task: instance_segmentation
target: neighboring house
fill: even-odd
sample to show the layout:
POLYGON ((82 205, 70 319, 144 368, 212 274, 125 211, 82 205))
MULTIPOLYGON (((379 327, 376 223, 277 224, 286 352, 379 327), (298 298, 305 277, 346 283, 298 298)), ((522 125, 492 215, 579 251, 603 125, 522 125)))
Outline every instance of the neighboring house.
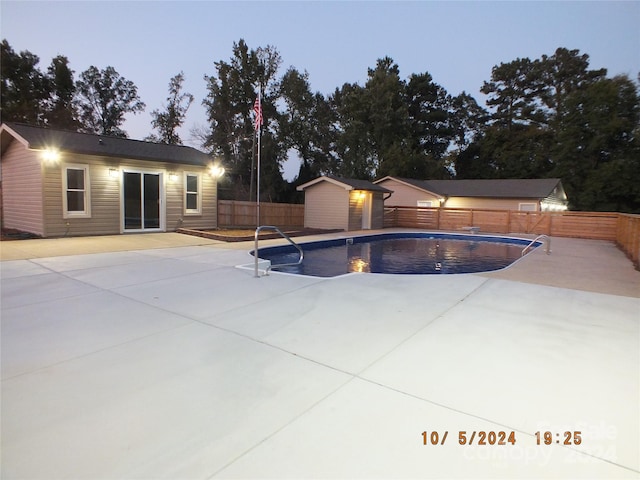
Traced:
POLYGON ((347 231, 366 229, 378 229, 383 228, 384 218, 384 195, 393 193, 382 186, 366 181, 343 178, 328 175, 319 177, 297 187, 298 191, 305 191, 305 227, 324 229, 341 229, 347 231))
POLYGON ((417 180, 388 176, 373 182, 378 185, 393 190, 393 195, 387 206, 408 206, 492 209, 530 211, 543 211, 566 210, 568 201, 561 182, 559 178, 541 179, 498 179, 476 180, 417 180))
POLYGON ((50 129, 19 124, 7 123, 0 126, 2 198, 2 222, 4 227, 48 237, 170 231, 180 227, 197 228, 212 228, 217 226, 217 177, 210 157, 201 151, 185 146, 158 144, 128 139, 50 129))

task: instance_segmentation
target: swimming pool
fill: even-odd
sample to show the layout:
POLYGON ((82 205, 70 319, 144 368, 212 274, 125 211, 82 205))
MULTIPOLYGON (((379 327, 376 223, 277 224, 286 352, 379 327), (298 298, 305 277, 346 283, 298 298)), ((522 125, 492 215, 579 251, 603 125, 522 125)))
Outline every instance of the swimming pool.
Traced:
MULTIPOLYGON (((412 233, 381 234, 337 239, 300 244, 304 252, 304 261, 299 265, 272 268, 276 271, 320 277, 332 277, 354 272, 361 272, 395 274, 439 274, 472 273, 497 270, 507 267, 521 257, 523 248, 529 244, 530 240, 506 237, 428 233, 412 233)), ((297 250, 291 245, 259 248, 259 258, 271 261, 272 265, 287 263, 295 263, 299 257, 297 250)))

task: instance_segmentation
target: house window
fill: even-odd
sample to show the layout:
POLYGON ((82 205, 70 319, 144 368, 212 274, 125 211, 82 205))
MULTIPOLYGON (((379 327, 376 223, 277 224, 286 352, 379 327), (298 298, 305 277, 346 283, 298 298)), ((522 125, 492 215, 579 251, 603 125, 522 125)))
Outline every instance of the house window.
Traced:
POLYGON ((432 207, 432 201, 422 200, 418 200, 417 203, 417 207, 432 207))
POLYGON ((63 169, 63 218, 91 218, 91 213, 90 208, 89 165, 65 165, 63 169))
POLYGON ((193 173, 185 173, 185 196, 184 200, 185 208, 185 214, 197 215, 201 214, 202 195, 201 194, 201 175, 193 173))
POLYGON ((535 203, 519 203, 519 211, 537 211, 537 204, 535 203))

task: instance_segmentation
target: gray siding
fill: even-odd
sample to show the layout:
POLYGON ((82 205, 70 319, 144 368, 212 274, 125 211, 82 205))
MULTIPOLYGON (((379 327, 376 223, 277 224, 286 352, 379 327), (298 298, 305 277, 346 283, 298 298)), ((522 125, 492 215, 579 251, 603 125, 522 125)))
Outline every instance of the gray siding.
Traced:
POLYGON ((180 227, 193 228, 215 228, 217 224, 217 181, 209 175, 206 167, 176 165, 167 163, 71 154, 62 154, 59 162, 55 164, 42 164, 37 152, 28 151, 20 142, 13 142, 2 157, 3 179, 4 225, 48 237, 118 234, 122 232, 121 182, 123 169, 147 171, 160 173, 164 192, 165 230, 172 231, 180 227), (63 218, 63 167, 68 164, 89 165, 91 218, 63 218), (202 208, 200 215, 184 215, 184 189, 183 170, 201 174, 202 208), (178 180, 173 182, 168 179, 169 172, 178 174, 178 180), (109 175, 109 169, 116 169, 119 173, 117 179, 109 175))
POLYGON ((393 193, 386 203, 391 206, 405 206, 416 207, 418 201, 432 201, 432 206, 436 207, 439 206, 438 196, 430 194, 419 189, 405 184, 392 179, 388 179, 379 183, 379 185, 393 191, 393 193))
POLYGON ((167 206, 167 216, 166 227, 168 231, 173 231, 178 228, 201 229, 217 228, 217 180, 209 175, 206 169, 198 169, 197 167, 187 166, 184 168, 170 170, 178 174, 178 180, 174 182, 167 180, 166 184, 167 206), (184 171, 201 174, 202 199, 201 214, 197 215, 191 214, 185 215, 184 196, 184 182, 183 175, 184 171))
POLYGON ((310 228, 333 229, 340 229, 347 230, 349 226, 348 216, 349 192, 342 187, 328 182, 320 182, 305 189, 305 215, 304 226, 310 228))
POLYGON ((536 210, 540 209, 539 200, 527 198, 521 199, 503 199, 497 198, 493 199, 489 198, 465 197, 450 197, 442 206, 446 208, 467 208, 507 210, 519 210, 519 203, 536 204, 536 210))
POLYGON ((4 227, 17 229, 23 231, 45 236, 45 231, 43 213, 43 201, 42 196, 43 186, 41 160, 36 152, 27 150, 25 146, 17 141, 13 141, 2 156, 2 222, 4 227))
POLYGON ((320 182, 305 189, 305 227, 313 228, 340 229, 348 231, 363 230, 363 206, 365 201, 362 194, 370 197, 372 211, 371 224, 372 229, 383 228, 384 220, 384 210, 383 193, 358 190, 349 190, 329 182, 320 182))
POLYGON ((46 236, 51 237, 114 234, 120 233, 120 189, 119 180, 109 176, 109 167, 118 168, 114 162, 106 163, 103 159, 96 157, 73 155, 63 155, 59 164, 44 167, 44 198, 45 210, 46 236), (63 218, 63 169, 67 164, 89 165, 89 171, 91 211, 91 218, 63 218))

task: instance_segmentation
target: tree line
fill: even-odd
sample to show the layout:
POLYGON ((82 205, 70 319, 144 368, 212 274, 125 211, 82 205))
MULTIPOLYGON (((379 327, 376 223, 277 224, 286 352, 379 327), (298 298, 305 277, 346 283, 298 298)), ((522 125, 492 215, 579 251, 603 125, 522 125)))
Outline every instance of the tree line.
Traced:
MULTIPOLYGON (((312 91, 308 73, 292 66, 283 70, 281 55, 273 45, 251 49, 243 39, 233 44, 231 58, 214 62, 215 72, 204 77, 208 94, 203 100, 209 125, 191 130, 205 151, 222 158, 231 177, 221 195, 244 200, 254 196, 256 154, 253 103, 260 92, 264 121, 261 131, 261 198, 276 201, 293 201, 296 186, 324 173, 369 180, 387 175, 421 179, 472 178, 561 178, 574 210, 640 212, 640 100, 637 82, 624 75, 608 78, 606 69, 590 69, 588 54, 562 48, 536 59, 520 58, 493 67, 490 78, 478 90, 487 96, 483 107, 467 92, 452 96, 426 72, 401 77, 399 66, 389 57, 380 58, 368 72, 364 85, 345 83, 327 95, 312 91), (300 159, 300 170, 293 183, 283 180, 282 165, 292 154, 300 159)), ((140 112, 145 108, 132 81, 122 78, 114 68, 90 67, 75 80, 67 58, 58 55, 44 73, 37 68, 40 59, 28 51, 18 53, 3 39, 1 109, 2 121, 15 121, 107 135, 127 136, 122 127, 125 114, 140 112)), ((182 91, 183 72, 171 78, 166 105, 152 112, 150 141, 174 144, 183 143, 177 131, 195 97, 182 91)))

